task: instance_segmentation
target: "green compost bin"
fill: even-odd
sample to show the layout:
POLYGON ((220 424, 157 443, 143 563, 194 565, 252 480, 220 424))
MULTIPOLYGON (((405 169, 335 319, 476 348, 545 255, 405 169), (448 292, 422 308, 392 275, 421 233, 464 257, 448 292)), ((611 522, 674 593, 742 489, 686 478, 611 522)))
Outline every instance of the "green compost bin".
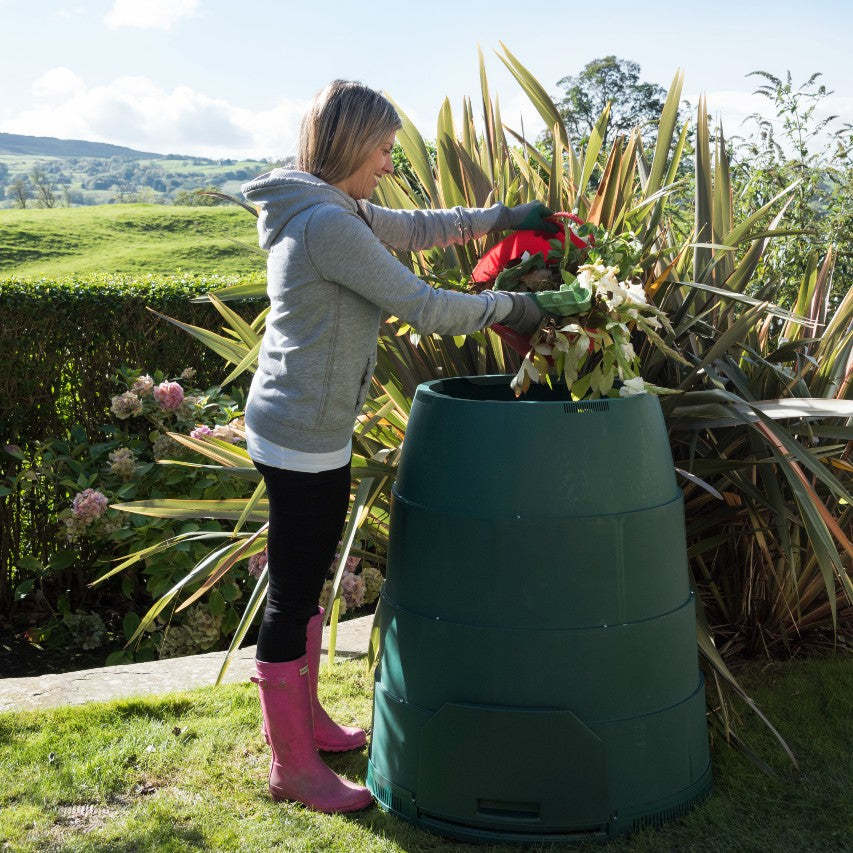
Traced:
POLYGON ((473 842, 603 841, 680 816, 710 791, 711 777, 704 693, 695 640, 695 603, 688 583, 683 508, 660 406, 654 395, 574 402, 566 389, 534 385, 524 397, 515 400, 507 376, 449 378, 421 384, 415 395, 392 500, 387 570, 380 606, 381 658, 376 674, 367 784, 383 808, 429 831, 473 842))

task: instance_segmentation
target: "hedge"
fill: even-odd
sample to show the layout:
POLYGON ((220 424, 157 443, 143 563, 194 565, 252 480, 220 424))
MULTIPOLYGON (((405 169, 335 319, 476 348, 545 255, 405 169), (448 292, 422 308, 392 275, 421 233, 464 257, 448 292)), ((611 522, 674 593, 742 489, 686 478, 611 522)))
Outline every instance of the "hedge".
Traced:
MULTIPOLYGON (((152 314, 148 309, 212 330, 220 327, 220 317, 210 304, 191 302, 193 298, 226 285, 263 280, 258 277, 215 276, 149 277, 96 275, 55 279, 0 279, 0 436, 8 443, 66 435, 71 426, 78 424, 90 429, 102 424, 115 388, 113 379, 121 365, 150 371, 159 369, 169 376, 177 376, 186 367, 196 368, 200 386, 215 384, 224 375, 223 361, 182 330, 152 314)), ((252 318, 258 311, 256 302, 245 313, 252 318)))
MULTIPOLYGON (((208 302, 192 302, 193 298, 228 285, 263 282, 260 276, 148 276, 92 275, 54 279, 0 278, 0 480, 12 481, 21 471, 17 456, 3 451, 5 445, 18 445, 26 455, 43 440, 68 438, 82 426, 92 441, 112 419, 109 410, 112 397, 119 392, 115 379, 122 365, 152 373, 158 369, 171 379, 188 367, 196 368, 195 387, 207 388, 218 383, 228 371, 221 359, 188 334, 148 310, 217 331, 222 325, 220 316, 208 302)), ((19 559, 47 559, 55 546, 45 523, 56 498, 37 486, 25 500, 13 490, 0 489, 0 606, 8 609, 19 559)), ((252 320, 260 311, 258 302, 230 303, 230 307, 252 320)))

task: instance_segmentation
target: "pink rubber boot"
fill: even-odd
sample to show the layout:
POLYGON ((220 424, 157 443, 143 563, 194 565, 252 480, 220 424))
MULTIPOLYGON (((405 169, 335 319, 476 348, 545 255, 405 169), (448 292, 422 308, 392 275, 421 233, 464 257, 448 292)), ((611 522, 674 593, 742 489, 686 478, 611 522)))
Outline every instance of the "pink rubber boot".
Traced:
POLYGON ((297 801, 314 810, 326 813, 357 811, 371 805, 372 797, 368 789, 340 777, 323 762, 316 750, 313 733, 309 669, 305 656, 294 661, 274 663, 256 661, 257 676, 250 679, 258 685, 265 727, 272 749, 273 757, 269 777, 269 790, 273 799, 297 801))
POLYGON ((318 608, 319 612, 309 620, 307 628, 307 639, 306 654, 310 675, 309 687, 311 696, 314 726, 314 737, 317 748, 324 751, 335 752, 347 751, 362 748, 366 742, 366 735, 363 729, 339 725, 334 722, 320 704, 318 697, 318 680, 320 663, 322 636, 323 608, 318 608))

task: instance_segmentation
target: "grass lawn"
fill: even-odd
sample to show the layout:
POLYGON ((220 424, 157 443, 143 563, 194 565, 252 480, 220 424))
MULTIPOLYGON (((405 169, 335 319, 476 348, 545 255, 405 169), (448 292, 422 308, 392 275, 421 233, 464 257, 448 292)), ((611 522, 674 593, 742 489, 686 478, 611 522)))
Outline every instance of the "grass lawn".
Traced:
MULTIPOLYGON (((0 851, 336 851, 350 853, 373 851, 445 851, 499 853, 529 849, 601 850, 602 846, 473 846, 449 841, 410 826, 375 807, 355 816, 325 816, 293 804, 274 804, 266 794, 267 752, 259 730, 260 719, 254 684, 194 690, 153 699, 97 703, 71 708, 0 715, 0 851)), ((743 730, 752 746, 779 769, 780 779, 767 777, 722 743, 713 743, 715 787, 712 797, 678 822, 608 846, 618 851, 841 851, 853 848, 853 658, 837 657, 742 668, 737 675, 798 754, 800 771, 788 767, 758 723, 745 716, 743 730)), ((321 677, 321 696, 339 720, 370 722, 372 677, 361 660, 337 663, 333 674, 321 677)), ((366 751, 328 758, 335 769, 363 782, 366 769, 366 751)))
POLYGON ((256 218, 237 206, 196 207, 136 204, 116 204, 71 208, 0 210, 0 276, 54 276, 104 272, 170 274, 181 270, 196 273, 246 273, 265 269, 265 256, 257 246, 256 218))

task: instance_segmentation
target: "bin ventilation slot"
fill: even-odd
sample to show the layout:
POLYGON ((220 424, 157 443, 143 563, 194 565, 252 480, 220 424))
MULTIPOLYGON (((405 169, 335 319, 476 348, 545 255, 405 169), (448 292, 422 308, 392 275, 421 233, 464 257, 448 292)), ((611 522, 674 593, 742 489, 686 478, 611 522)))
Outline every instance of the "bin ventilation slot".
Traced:
POLYGON ((478 814, 484 816, 515 820, 540 820, 540 803, 503 801, 478 799, 478 814))
POLYGON ((682 802, 669 807, 634 818, 631 831, 636 832, 646 828, 659 828, 664 824, 678 819, 685 815, 692 808, 706 799, 710 791, 706 790, 682 802))
POLYGON ((373 792, 375 797, 385 806, 398 814, 403 813, 403 804, 400 798, 391 791, 390 787, 375 782, 373 792))
POLYGON ((609 402, 605 400, 591 400, 589 401, 583 401, 568 403, 564 403, 564 410, 567 414, 574 413, 603 412, 609 411, 609 402))

